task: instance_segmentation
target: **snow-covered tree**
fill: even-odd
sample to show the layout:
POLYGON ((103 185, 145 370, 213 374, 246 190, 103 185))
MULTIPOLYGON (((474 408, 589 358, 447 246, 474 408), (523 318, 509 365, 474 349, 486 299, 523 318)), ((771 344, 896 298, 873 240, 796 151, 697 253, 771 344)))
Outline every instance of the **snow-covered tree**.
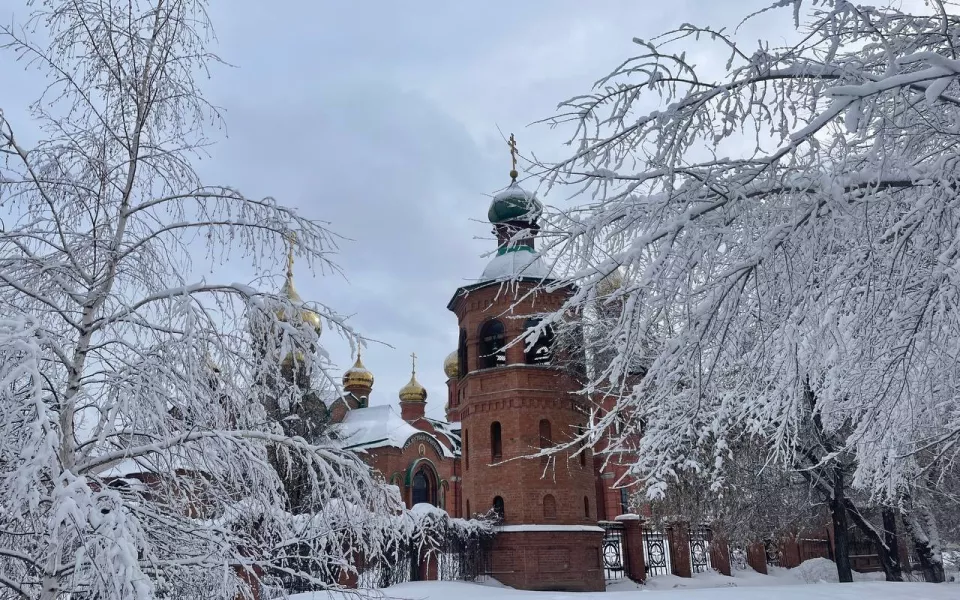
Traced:
MULTIPOLYGON (((551 124, 574 129, 572 155, 557 164, 540 164, 547 186, 573 186, 586 201, 548 215, 540 236, 557 260, 557 284, 579 286, 563 312, 583 310, 596 301, 598 284, 619 268, 624 282, 616 292, 622 309, 609 335, 617 351, 588 386, 594 389, 629 381, 630 364, 649 364, 644 377, 623 395, 618 408, 632 418, 620 437, 626 441, 643 429, 634 473, 656 497, 685 470, 721 483, 735 455, 730 436, 744 432, 765 441, 766 457, 805 474, 830 502, 836 527, 850 517, 883 546, 883 535, 862 518, 847 491, 851 486, 866 494, 869 502, 899 509, 933 579, 942 577, 940 546, 928 501, 939 472, 960 454, 958 255, 960 160, 960 21, 954 4, 934 0, 913 14, 897 8, 858 5, 841 0, 773 2, 762 18, 791 18, 796 30, 786 44, 740 45, 737 32, 686 24, 651 41, 636 40, 641 51, 598 82, 594 92, 565 102, 551 124), (712 57, 726 55, 726 66, 699 68, 689 56, 712 57)), ((599 423, 604 428, 618 418, 614 410, 599 423)))
POLYGON ((0 115, 0 598, 234 598, 272 590, 282 578, 303 580, 318 588, 335 587, 360 556, 369 565, 412 540, 428 540, 433 531, 452 526, 405 512, 397 491, 376 478, 363 462, 332 440, 321 420, 291 424, 290 417, 318 414, 328 361, 318 342, 319 324, 355 339, 336 314, 321 305, 305 306, 287 285, 279 295, 232 282, 194 278, 198 260, 242 262, 264 273, 278 271, 289 240, 306 264, 325 269, 336 239, 327 229, 268 198, 252 198, 228 186, 203 184, 190 163, 208 144, 202 126, 218 123, 218 112, 204 100, 195 79, 218 61, 207 47, 212 34, 203 0, 55 0, 34 3, 29 21, 0 29, 4 57, 44 71, 49 85, 30 107, 32 122, 16 124, 0 115), (286 484, 295 468, 296 500, 286 484))

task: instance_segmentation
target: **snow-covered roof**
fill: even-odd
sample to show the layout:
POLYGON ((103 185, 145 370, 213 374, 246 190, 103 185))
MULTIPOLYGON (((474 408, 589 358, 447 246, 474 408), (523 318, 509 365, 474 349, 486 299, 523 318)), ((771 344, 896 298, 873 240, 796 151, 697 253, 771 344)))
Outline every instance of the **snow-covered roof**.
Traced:
POLYGON ((541 279, 549 277, 549 270, 539 253, 533 249, 523 245, 508 248, 494 256, 484 270, 481 276, 481 281, 504 281, 520 277, 541 279))
POLYGON ((444 437, 449 441, 455 455, 459 455, 461 448, 461 430, 458 423, 454 424, 444 421, 427 418, 425 418, 434 428, 437 434, 444 437))
MULTIPOLYGON (((348 411, 343 420, 338 426, 337 431, 347 448, 358 450, 381 447, 390 447, 403 448, 409 439, 418 434, 434 437, 430 434, 420 430, 405 421, 393 410, 391 405, 355 409, 348 411)), ((436 442, 445 457, 452 458, 453 454, 443 443, 436 442)))

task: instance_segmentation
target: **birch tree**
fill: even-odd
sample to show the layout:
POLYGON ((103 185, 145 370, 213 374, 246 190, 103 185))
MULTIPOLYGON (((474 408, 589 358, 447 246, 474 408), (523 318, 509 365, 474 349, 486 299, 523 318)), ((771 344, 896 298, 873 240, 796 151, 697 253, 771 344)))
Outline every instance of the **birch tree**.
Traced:
MULTIPOLYGON (((934 0, 914 12, 833 0, 772 2, 765 14, 794 24, 790 44, 739 44, 737 31, 687 24, 649 41, 635 40, 639 51, 597 82, 592 92, 565 102, 550 124, 571 129, 571 155, 556 164, 535 164, 547 187, 581 192, 576 207, 553 210, 540 234, 556 261, 557 284, 579 286, 563 311, 575 311, 596 301, 598 284, 619 268, 625 281, 614 296, 623 308, 611 333, 617 351, 585 391, 628 381, 629 365, 640 359, 649 369, 598 426, 609 427, 620 412, 633 416, 622 440, 643 432, 633 473, 656 498, 685 470, 721 483, 727 466, 738 459, 731 447, 731 432, 744 431, 765 442, 766 458, 806 474, 829 502, 835 519, 860 518, 846 491, 853 486, 875 503, 901 510, 932 579, 943 579, 939 545, 927 500, 940 472, 957 459, 960 448, 960 404, 958 400, 958 199, 960 108, 960 21, 954 4, 934 0), (726 65, 713 71, 694 65, 687 50, 702 56, 727 56, 726 65)), ((883 549, 883 535, 865 521, 861 525, 883 549)))
POLYGON ((318 319, 333 333, 355 337, 333 311, 320 304, 304 305, 291 293, 276 294, 277 282, 258 287, 192 276, 204 260, 244 261, 262 274, 278 271, 289 239, 302 264, 329 271, 336 238, 323 224, 305 218, 270 198, 252 198, 229 186, 203 183, 190 163, 209 143, 203 128, 219 124, 218 112, 204 99, 195 79, 219 62, 208 48, 212 35, 203 0, 74 0, 31 3, 29 20, 0 29, 3 60, 41 70, 48 84, 30 107, 31 123, 14 123, 0 114, 0 598, 229 598, 278 593, 280 580, 294 577, 319 589, 337 587, 359 556, 372 563, 399 544, 426 537, 423 520, 406 512, 395 489, 384 485, 354 454, 343 451, 321 426, 302 436, 270 418, 265 403, 291 413, 289 404, 322 396, 328 361, 319 343, 318 319), (283 464, 298 465, 296 515, 284 485, 283 464), (282 389, 262 383, 279 380, 285 368, 310 377, 288 377, 282 389), (39 143, 27 144, 25 129, 42 132, 39 143), (269 353, 261 343, 270 334, 269 353))

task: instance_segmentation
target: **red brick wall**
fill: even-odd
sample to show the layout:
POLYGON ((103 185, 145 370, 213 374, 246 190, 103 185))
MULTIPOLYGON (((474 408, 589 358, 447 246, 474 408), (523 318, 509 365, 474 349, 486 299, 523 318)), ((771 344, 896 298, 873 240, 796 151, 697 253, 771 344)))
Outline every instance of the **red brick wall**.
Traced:
POLYGON ((502 583, 519 589, 579 591, 603 591, 605 587, 600 552, 602 532, 500 532, 494 540, 492 575, 502 583))
MULTIPOLYGON (((525 316, 558 309, 566 292, 540 293, 522 297, 533 286, 524 282, 514 294, 505 286, 493 285, 473 291, 457 300, 454 307, 468 344, 467 375, 459 380, 455 397, 468 455, 463 457, 463 502, 478 514, 490 509, 496 496, 504 498, 505 525, 596 525, 597 496, 592 453, 588 450, 584 460, 569 456, 574 452, 560 452, 550 460, 521 458, 541 450, 541 420, 549 420, 553 446, 572 440, 577 428, 587 424, 581 398, 573 393, 581 387, 568 373, 553 367, 526 365, 523 344, 508 346, 506 366, 479 371, 478 334, 483 323, 494 316, 504 324, 507 343, 523 334, 525 316), (499 458, 492 456, 491 423, 500 422, 502 454, 499 458), (545 515, 543 499, 551 495, 557 508, 545 515), (585 498, 590 511, 584 512, 585 498)), ((590 532, 565 531, 499 532, 493 554, 495 577, 506 584, 523 589, 560 590, 604 590, 604 582, 599 553, 602 531, 590 532)))
POLYGON ((415 440, 405 449, 386 447, 370 449, 363 456, 365 461, 378 471, 387 482, 397 484, 400 488, 401 494, 408 507, 412 504, 412 490, 405 480, 407 470, 412 463, 422 458, 429 460, 435 468, 438 476, 438 501, 442 496, 443 502, 440 507, 447 511, 452 517, 461 515, 457 503, 459 482, 455 480, 456 471, 454 458, 446 458, 436 452, 432 444, 415 440), (446 488, 441 496, 440 488, 446 481, 446 488), (422 457, 419 452, 422 444, 424 452, 422 457))

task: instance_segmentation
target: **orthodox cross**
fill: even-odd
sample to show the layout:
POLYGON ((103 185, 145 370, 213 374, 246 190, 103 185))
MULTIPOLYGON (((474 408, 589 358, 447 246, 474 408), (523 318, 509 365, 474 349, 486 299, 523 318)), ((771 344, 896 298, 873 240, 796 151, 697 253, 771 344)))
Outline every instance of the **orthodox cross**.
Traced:
POLYGON ((296 233, 290 233, 287 237, 288 244, 287 263, 287 276, 288 278, 292 277, 293 273, 294 253, 294 245, 296 241, 296 233))
POLYGON ((415 376, 416 362, 416 356, 415 352, 410 354, 412 361, 412 372, 415 376))
POLYGON ((512 168, 510 173, 511 177, 515 180, 517 176, 517 160, 518 152, 515 138, 513 133, 511 133, 508 140, 508 146, 510 147, 511 159, 512 168))

